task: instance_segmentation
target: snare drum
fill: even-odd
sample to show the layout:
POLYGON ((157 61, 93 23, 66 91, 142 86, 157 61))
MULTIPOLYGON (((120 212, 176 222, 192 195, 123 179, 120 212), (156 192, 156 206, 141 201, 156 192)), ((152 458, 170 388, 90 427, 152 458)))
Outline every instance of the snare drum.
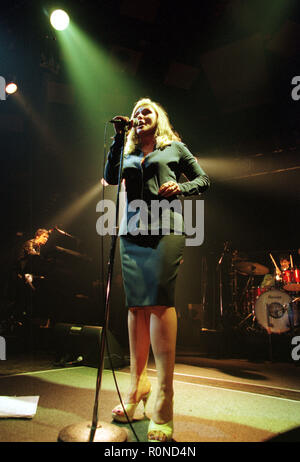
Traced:
POLYGON ((270 289, 266 288, 262 288, 257 286, 252 286, 246 291, 244 299, 244 307, 243 305, 244 311, 250 312, 249 313, 254 311, 255 304, 257 299, 265 292, 270 289))
POLYGON ((299 268, 294 268, 296 269, 290 269, 283 272, 282 276, 283 286, 284 290, 286 290, 290 292, 296 292, 300 291, 300 272, 299 268))
POLYGON ((267 287, 261 288, 263 287, 257 287, 253 286, 252 288, 251 286, 250 292, 252 296, 252 300, 254 300, 254 301, 264 293, 268 290, 270 289, 267 287))
POLYGON ((299 313, 297 308, 293 302, 292 304, 292 299, 289 294, 281 290, 275 289, 271 289, 263 294, 257 299, 255 306, 255 314, 257 322, 270 333, 281 333, 288 332, 293 327, 299 325, 299 313))

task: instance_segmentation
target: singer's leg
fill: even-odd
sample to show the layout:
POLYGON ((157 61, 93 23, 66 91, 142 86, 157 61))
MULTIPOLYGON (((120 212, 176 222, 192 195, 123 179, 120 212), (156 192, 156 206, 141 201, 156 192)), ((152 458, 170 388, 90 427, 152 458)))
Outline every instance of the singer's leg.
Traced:
POLYGON ((128 314, 128 327, 129 335, 130 357, 131 379, 131 384, 128 396, 127 402, 137 403, 150 389, 151 385, 147 376, 147 366, 149 354, 150 342, 150 311, 146 308, 130 308, 128 314))
POLYGON ((156 365, 158 381, 158 387, 156 401, 152 418, 156 424, 163 424, 173 419, 173 377, 175 358, 176 345, 177 327, 177 317, 175 307, 153 307, 151 310, 150 329, 151 343, 156 365))

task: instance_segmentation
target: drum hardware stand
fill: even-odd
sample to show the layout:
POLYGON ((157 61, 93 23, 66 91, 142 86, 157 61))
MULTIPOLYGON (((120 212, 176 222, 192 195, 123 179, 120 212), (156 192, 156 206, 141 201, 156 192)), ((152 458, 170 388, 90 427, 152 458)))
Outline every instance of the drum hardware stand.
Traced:
MULTIPOLYGON (((238 327, 242 326, 248 319, 252 317, 253 318, 252 320, 254 324, 255 318, 253 303, 251 300, 251 312, 239 323, 238 327)), ((242 293, 241 299, 241 303, 242 302, 248 289, 249 289, 250 284, 252 284, 254 279, 253 275, 250 275, 248 279, 245 287, 242 293)))
MULTIPOLYGON (((207 264, 206 257, 202 257, 201 268, 201 287, 202 299, 201 304, 203 315, 202 323, 203 325, 206 317, 206 313, 207 301, 206 302, 207 294, 207 264)), ((205 327, 202 327, 202 330, 206 330, 205 327)))
POLYGON ((273 352, 272 337, 272 333, 270 332, 268 332, 269 348, 269 358, 270 362, 273 362, 273 352))
POLYGON ((246 318, 243 319, 238 325, 238 327, 241 327, 248 319, 252 317, 253 319, 253 324, 255 320, 255 316, 252 309, 252 312, 247 315, 246 318))
POLYGON ((244 297, 246 293, 249 288, 249 286, 251 287, 250 283, 251 284, 253 284, 254 279, 253 275, 250 275, 248 279, 245 287, 242 294, 242 300, 243 298, 244 297))
POLYGON ((123 140, 120 157, 120 161, 118 181, 118 186, 116 203, 115 222, 114 232, 111 237, 111 246, 108 267, 108 275, 105 300, 105 308, 104 323, 100 343, 100 357, 97 376, 96 388, 92 423, 86 422, 65 427, 59 434, 58 440, 62 442, 125 442, 127 439, 127 434, 125 430, 119 426, 98 421, 99 394, 101 387, 105 348, 109 317, 109 303, 116 245, 118 237, 119 198, 121 187, 121 181, 123 168, 124 150, 126 131, 127 129, 124 125, 123 132, 123 140))
MULTIPOLYGON (((270 329, 268 331, 267 329, 268 335, 269 353, 269 358, 270 362, 273 362, 273 352, 272 337, 272 333, 270 329)), ((271 327, 270 318, 269 306, 267 306, 267 322, 269 327, 271 327)))
POLYGON ((288 304, 287 310, 289 323, 291 331, 292 336, 294 336, 294 319, 293 302, 294 302, 293 299, 289 305, 288 304))
POLYGON ((222 264, 224 256, 226 251, 228 251, 229 246, 229 242, 225 241, 223 250, 221 255, 218 261, 216 271, 217 269, 218 274, 219 290, 219 309, 221 320, 222 322, 224 312, 223 311, 223 289, 222 270, 222 264))
POLYGON ((293 337, 295 332, 294 330, 295 322, 294 324, 295 319, 294 312, 294 303, 299 301, 300 299, 300 297, 297 297, 293 299, 288 306, 287 310, 288 312, 288 317, 291 330, 292 335, 293 337))
POLYGON ((231 281, 230 283, 231 289, 232 302, 231 305, 232 305, 235 312, 237 313, 238 311, 237 289, 237 271, 233 268, 233 264, 231 261, 231 273, 230 271, 231 281))
MULTIPOLYGON (((287 305, 283 305, 288 313, 288 314, 292 312, 292 316, 289 315, 288 317, 292 335, 294 335, 294 328, 293 324, 294 318, 292 308, 292 304, 294 300, 289 304, 287 305)), ((272 333, 270 329, 267 329, 268 334, 269 346, 269 358, 272 363, 273 361, 273 352, 272 337, 272 333)), ((267 319, 268 327, 273 327, 270 321, 270 315, 269 306, 267 306, 267 319)))

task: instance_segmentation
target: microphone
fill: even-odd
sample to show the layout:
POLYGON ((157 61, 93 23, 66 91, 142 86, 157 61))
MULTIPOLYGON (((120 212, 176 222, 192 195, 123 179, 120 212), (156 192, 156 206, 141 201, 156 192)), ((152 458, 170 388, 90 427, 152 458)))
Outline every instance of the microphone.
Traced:
POLYGON ((60 229, 56 226, 53 228, 59 233, 69 237, 77 239, 75 237, 75 236, 72 235, 60 229))
POLYGON ((121 123, 125 126, 135 127, 139 125, 139 123, 138 119, 134 118, 130 120, 127 120, 116 117, 108 122, 113 123, 121 123))

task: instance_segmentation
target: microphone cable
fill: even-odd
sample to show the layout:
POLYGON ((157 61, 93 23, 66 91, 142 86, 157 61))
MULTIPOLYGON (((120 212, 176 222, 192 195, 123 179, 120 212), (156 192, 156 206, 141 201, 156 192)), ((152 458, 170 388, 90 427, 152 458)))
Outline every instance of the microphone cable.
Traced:
MULTIPOLYGON (((123 401, 118 384, 109 348, 108 336, 105 334, 105 340, 107 353, 112 373, 116 389, 123 411, 131 430, 135 437, 137 442, 141 442, 140 441, 129 418, 124 405, 123 401)), ((102 299, 104 308, 106 304, 106 293, 104 288, 108 286, 104 284, 104 235, 102 234, 100 247, 102 252, 101 257, 102 267, 101 265, 102 277, 102 299)), ((107 157, 107 142, 106 144, 107 136, 107 132, 108 122, 106 122, 104 132, 104 151, 102 171, 102 178, 104 181, 104 174, 107 157)), ((104 192, 105 186, 103 183, 102 194, 102 199, 104 202, 105 196, 104 192)), ((106 328, 106 326, 103 327, 106 328)))

